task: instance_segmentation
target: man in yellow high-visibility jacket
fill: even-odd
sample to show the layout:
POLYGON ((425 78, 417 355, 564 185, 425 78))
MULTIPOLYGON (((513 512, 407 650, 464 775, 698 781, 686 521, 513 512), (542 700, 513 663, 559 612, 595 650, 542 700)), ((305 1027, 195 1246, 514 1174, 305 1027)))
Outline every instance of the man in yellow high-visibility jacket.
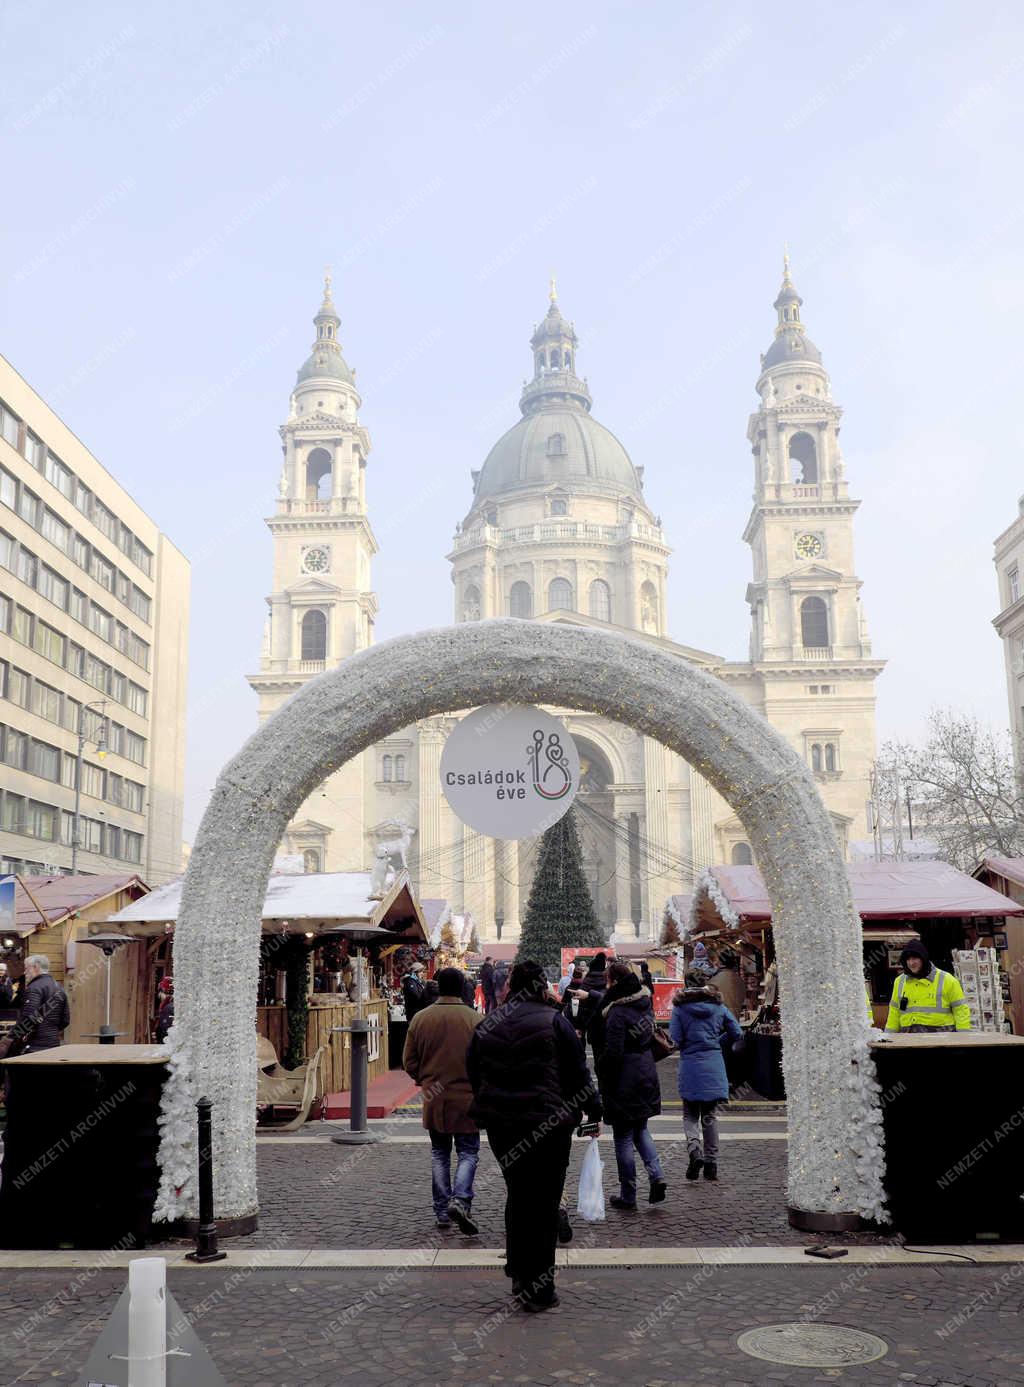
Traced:
POLYGON ((904 970, 896 978, 890 1003, 886 1028, 890 1032, 929 1033, 970 1030, 970 1013, 961 985, 954 975, 938 969, 933 965, 923 944, 913 940, 901 953, 900 960, 904 970))

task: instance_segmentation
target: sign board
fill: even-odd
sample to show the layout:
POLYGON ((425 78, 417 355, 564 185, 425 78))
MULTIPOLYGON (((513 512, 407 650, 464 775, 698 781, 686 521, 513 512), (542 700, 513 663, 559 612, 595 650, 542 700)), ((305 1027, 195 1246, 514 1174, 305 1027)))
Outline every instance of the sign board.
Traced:
POLYGON ((580 773, 578 751, 563 722, 536 707, 502 704, 480 707, 462 720, 447 739, 440 762, 440 779, 445 798, 458 818, 485 836, 505 841, 538 836, 559 820, 569 809, 579 787, 580 773))
POLYGON ((16 888, 16 883, 14 875, 0 878, 0 935, 11 935, 15 934, 16 918, 15 902, 16 888))
POLYGON ((616 959, 616 952, 614 946, 609 946, 561 947, 561 977, 571 971, 573 963, 578 959, 588 966, 591 959, 599 953, 604 953, 609 961, 616 959))

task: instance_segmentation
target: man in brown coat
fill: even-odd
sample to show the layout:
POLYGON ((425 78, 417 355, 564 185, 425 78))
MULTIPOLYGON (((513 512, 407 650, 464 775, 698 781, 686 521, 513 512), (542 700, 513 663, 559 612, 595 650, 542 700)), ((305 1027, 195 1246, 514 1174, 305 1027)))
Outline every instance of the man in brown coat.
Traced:
POLYGON ((458 968, 442 968, 435 977, 440 991, 436 1003, 416 1014, 410 1023, 403 1055, 403 1068, 422 1087, 423 1125, 429 1132, 432 1150, 432 1198, 437 1227, 445 1229, 455 1222, 463 1233, 473 1237, 480 1231, 471 1217, 474 1177, 478 1162, 480 1142, 478 1127, 468 1113, 473 1096, 466 1068, 467 1049, 474 1030, 484 1017, 462 1002, 464 976, 458 968), (451 1157, 453 1141, 457 1158, 454 1185, 451 1178, 451 1157))

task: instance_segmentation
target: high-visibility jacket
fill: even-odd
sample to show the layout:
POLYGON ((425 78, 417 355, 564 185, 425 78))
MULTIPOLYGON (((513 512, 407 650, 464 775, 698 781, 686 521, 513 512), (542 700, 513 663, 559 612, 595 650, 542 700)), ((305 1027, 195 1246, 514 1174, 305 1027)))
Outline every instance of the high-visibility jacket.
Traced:
POLYGON ((886 1031, 900 1031, 913 1025, 941 1027, 954 1026, 957 1031, 970 1031, 970 1012, 960 983, 955 976, 933 967, 926 976, 914 977, 902 972, 895 980, 886 1026, 886 1031), (906 1005, 901 1006, 905 997, 906 1005))

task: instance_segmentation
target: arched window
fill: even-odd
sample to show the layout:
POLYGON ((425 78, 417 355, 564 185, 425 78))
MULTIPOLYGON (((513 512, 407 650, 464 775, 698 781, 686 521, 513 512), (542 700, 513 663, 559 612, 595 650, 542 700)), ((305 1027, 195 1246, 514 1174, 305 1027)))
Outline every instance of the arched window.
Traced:
POLYGON ((643 630, 652 633, 657 634, 659 630, 659 605, 657 592, 653 584, 649 581, 645 581, 642 585, 640 593, 641 603, 641 625, 643 630))
POLYGON ((404 754, 398 754, 395 758, 395 780, 399 782, 406 782, 406 759, 404 754))
POLYGON ((607 622, 611 622, 611 593, 609 585, 604 580, 596 580, 590 584, 589 595, 589 613, 591 617, 607 622))
POLYGON ((332 458, 327 449, 319 447, 312 450, 307 459, 306 466, 306 499, 310 501, 318 499, 329 499, 332 493, 332 458))
POLYGON ((805 648, 822 649, 829 647, 829 633, 828 610, 825 602, 820 596, 809 596, 802 601, 800 610, 802 643, 805 648))
POLYGON ((563 517, 567 515, 567 502, 565 499, 558 498, 551 500, 550 507, 550 514, 555 517, 563 517))
POLYGON ((731 853, 731 861, 733 865, 753 865, 752 851, 748 843, 744 842, 738 842, 733 845, 731 853))
POLYGON ((321 860, 319 851, 312 849, 308 849, 303 852, 303 869, 304 873, 319 873, 321 870, 321 860))
POLYGON ((539 370, 544 370, 546 365, 546 358, 544 352, 540 352, 537 358, 537 362, 539 370))
POLYGON ((837 768, 836 761, 836 750, 835 745, 831 743, 826 743, 824 751, 824 762, 826 772, 835 772, 837 768))
POLYGON ((384 755, 382 759, 382 781, 391 783, 394 778, 394 768, 393 757, 390 755, 384 755))
POLYGON ((327 629, 326 615, 320 610, 309 610, 303 616, 301 624, 301 660, 322 661, 326 660, 327 629))
POLYGON ((462 620, 467 621, 478 621, 481 617, 481 606, 479 590, 474 585, 470 585, 465 591, 463 601, 462 620))
POLYGON ((566 451, 565 436, 561 432, 553 434, 548 437, 546 450, 548 456, 560 456, 565 455, 566 451))
POLYGON ((799 484, 816 484, 818 480, 818 469, 815 443, 812 437, 803 431, 793 435, 789 442, 788 450, 792 482, 799 484))
POLYGON ((823 768, 822 747, 819 743, 814 743, 811 748, 811 765, 812 771, 820 773, 823 768))
POLYGON ((509 613, 510 617, 529 618, 533 617, 533 606, 532 591, 528 582, 518 581, 512 585, 509 595, 509 613))
POLYGON ((556 578, 549 584, 548 597, 548 611, 568 611, 573 610, 573 593, 571 584, 565 578, 556 578))

